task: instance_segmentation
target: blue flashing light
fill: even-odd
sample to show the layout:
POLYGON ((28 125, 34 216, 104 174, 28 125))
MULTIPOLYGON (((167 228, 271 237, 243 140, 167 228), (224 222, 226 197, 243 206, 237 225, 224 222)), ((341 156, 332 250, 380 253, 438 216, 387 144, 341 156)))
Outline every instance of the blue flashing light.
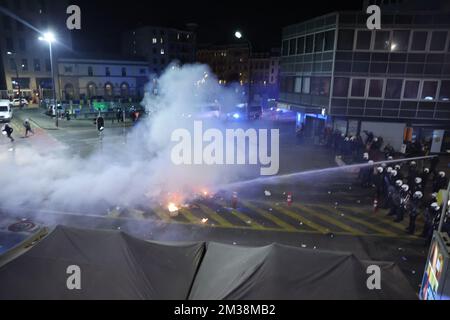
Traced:
POLYGON ((237 113, 234 113, 233 116, 234 119, 239 119, 240 117, 241 116, 237 113))

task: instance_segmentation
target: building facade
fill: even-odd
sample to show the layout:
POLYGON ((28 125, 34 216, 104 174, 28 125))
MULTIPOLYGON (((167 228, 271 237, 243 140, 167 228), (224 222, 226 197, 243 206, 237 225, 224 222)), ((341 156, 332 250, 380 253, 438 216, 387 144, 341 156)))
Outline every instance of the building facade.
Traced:
POLYGON ((251 84, 250 89, 251 101, 256 104, 260 104, 264 107, 269 107, 269 102, 278 99, 278 78, 279 72, 280 54, 279 50, 272 49, 271 52, 257 53, 252 53, 250 60, 250 72, 251 84))
POLYGON ((190 31, 159 27, 147 26, 127 32, 122 35, 122 55, 132 57, 144 57, 148 62, 151 71, 156 74, 160 74, 169 63, 176 61, 182 64, 187 63, 191 63, 195 61, 196 53, 196 35, 194 31, 190 31))
POLYGON ((49 48, 47 43, 37 39, 41 35, 37 30, 44 32, 54 30, 57 41, 52 45, 54 62, 62 54, 72 48, 70 32, 66 27, 66 9, 68 5, 67 1, 61 1, 39 0, 35 1, 15 0, 0 0, 0 5, 15 17, 12 17, 4 13, 0 13, 0 61, 2 65, 0 79, 0 88, 2 95, 10 97, 17 96, 19 87, 23 96, 30 98, 35 98, 45 93, 51 95, 52 87, 52 78, 50 64, 49 48))
POLYGON ((144 86, 149 80, 149 71, 147 61, 117 60, 109 60, 62 58, 58 60, 57 68, 58 72, 57 78, 60 90, 59 95, 62 100, 83 100, 95 98, 99 98, 107 100, 111 100, 135 98, 142 98, 144 95, 144 86))
POLYGON ((433 138, 437 133, 446 135, 440 140, 448 140, 450 117, 450 14, 443 12, 410 11, 398 10, 390 11, 382 9, 381 30, 368 30, 366 26, 367 15, 365 11, 357 12, 336 12, 284 28, 283 32, 280 74, 280 93, 279 104, 299 112, 298 119, 306 125, 307 132, 313 134, 328 124, 344 133, 354 135, 370 129, 375 135, 385 136, 387 141, 398 148, 402 144, 408 130, 410 138, 433 138))

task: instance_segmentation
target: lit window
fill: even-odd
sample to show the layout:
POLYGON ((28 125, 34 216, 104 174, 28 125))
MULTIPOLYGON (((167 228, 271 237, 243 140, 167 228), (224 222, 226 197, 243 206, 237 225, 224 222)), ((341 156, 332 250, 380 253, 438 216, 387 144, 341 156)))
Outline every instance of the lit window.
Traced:
POLYGON ((163 48, 162 47, 160 52, 162 56, 163 54, 164 56, 165 52, 163 48))
POLYGON ((434 100, 436 97, 436 95, 438 83, 437 81, 424 81, 423 84, 422 92, 422 96, 421 96, 423 100, 434 100))
POLYGON ((156 44, 157 43, 157 39, 155 38, 153 38, 152 41, 153 44, 156 44))

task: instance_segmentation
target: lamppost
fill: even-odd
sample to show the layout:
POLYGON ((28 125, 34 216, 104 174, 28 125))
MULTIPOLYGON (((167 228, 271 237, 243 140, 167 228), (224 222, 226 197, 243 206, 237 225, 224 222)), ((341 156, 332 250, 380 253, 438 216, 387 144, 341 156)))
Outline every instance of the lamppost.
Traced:
POLYGON ((249 52, 248 71, 248 81, 249 85, 248 94, 248 105, 250 105, 251 99, 251 89, 252 83, 251 85, 252 79, 251 75, 252 71, 251 61, 252 51, 252 45, 250 41, 246 38, 243 37, 242 33, 238 30, 237 30, 234 35, 237 39, 241 40, 242 39, 247 42, 247 44, 249 48, 249 52))
POLYGON ((47 42, 49 46, 50 64, 51 73, 53 92, 53 100, 55 111, 55 124, 57 128, 58 126, 58 115, 59 117, 56 96, 56 83, 54 78, 53 63, 52 44, 56 39, 53 33, 51 32, 45 32, 42 37, 37 38, 41 41, 45 41, 47 42))
MULTIPOLYGON (((14 65, 16 73, 16 82, 18 90, 19 103, 19 107, 21 110, 22 105, 21 90, 19 78, 19 73, 17 64, 16 59, 16 54, 8 50, 7 55, 12 56, 13 56, 12 60, 14 61, 14 65)), ((13 91, 14 89, 14 81, 12 81, 13 87, 13 91)))

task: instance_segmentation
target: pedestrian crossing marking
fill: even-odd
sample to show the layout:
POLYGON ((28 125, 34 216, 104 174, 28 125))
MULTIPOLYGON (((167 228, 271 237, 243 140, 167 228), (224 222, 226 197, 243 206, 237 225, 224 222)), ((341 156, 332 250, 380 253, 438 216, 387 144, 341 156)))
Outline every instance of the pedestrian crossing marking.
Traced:
POLYGON ((297 208, 303 210, 308 213, 319 218, 320 219, 338 227, 341 229, 351 233, 353 235, 365 235, 365 233, 361 231, 351 227, 344 223, 325 214, 323 214, 315 210, 313 210, 303 205, 297 204, 292 204, 297 208))
POLYGON ((241 201, 244 205, 246 207, 258 213, 268 220, 272 221, 274 223, 279 226, 283 229, 290 231, 298 231, 298 230, 289 224, 281 220, 275 216, 269 213, 262 209, 261 209, 247 201, 242 201, 241 199, 241 201))
POLYGON ((266 228, 257 222, 252 219, 243 213, 238 211, 239 210, 231 209, 231 214, 232 214, 244 222, 248 225, 255 229, 259 229, 260 230, 266 228), (248 221, 252 222, 249 225, 248 221))
POLYGON ((210 217, 221 225, 227 227, 233 227, 233 225, 222 217, 216 212, 208 207, 202 204, 197 204, 203 212, 207 214, 210 217))
POLYGON ((185 217, 189 222, 195 224, 199 224, 201 223, 200 219, 195 216, 189 209, 185 208, 181 208, 179 211, 179 213, 185 217))
POLYGON ((297 213, 291 210, 284 207, 276 206, 274 209, 278 212, 279 212, 288 216, 296 220, 321 233, 325 234, 330 232, 330 230, 313 222, 297 213))
MULTIPOLYGON (((344 217, 344 218, 365 226, 368 228, 373 230, 381 234, 384 234, 389 236, 393 236, 397 235, 395 233, 384 228, 378 226, 372 223, 366 221, 362 219, 357 218, 347 214, 344 217)), ((330 212, 330 208, 324 205, 315 205, 313 206, 318 207, 329 212, 330 212)))

